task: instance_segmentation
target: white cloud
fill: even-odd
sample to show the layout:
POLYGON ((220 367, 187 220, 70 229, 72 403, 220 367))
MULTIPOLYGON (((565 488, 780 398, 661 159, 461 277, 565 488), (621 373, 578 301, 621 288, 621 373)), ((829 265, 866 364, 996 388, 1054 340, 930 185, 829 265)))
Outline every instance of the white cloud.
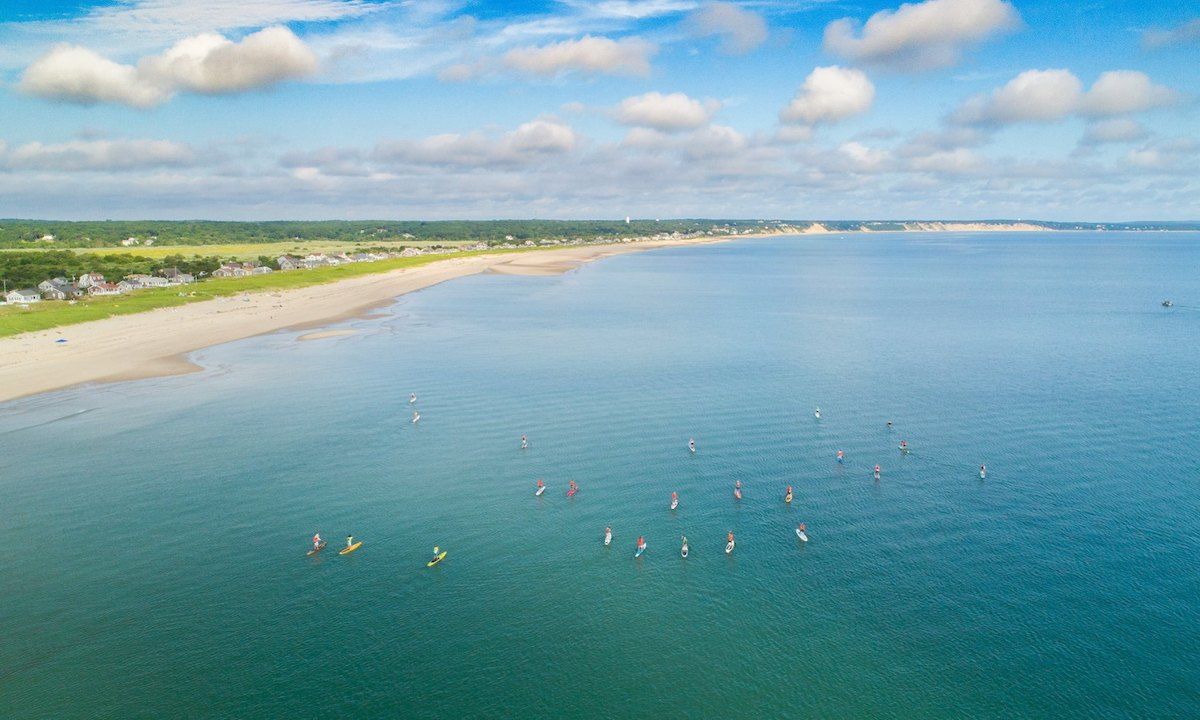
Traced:
POLYGON ((1157 48, 1169 45, 1200 42, 1200 18, 1195 18, 1184 22, 1175 28, 1148 30, 1142 34, 1143 45, 1149 48, 1157 48))
POLYGON ((165 140, 79 140, 58 144, 28 143, 9 149, 0 141, 0 167, 11 169, 26 169, 48 171, 109 171, 186 166, 195 162, 195 153, 187 145, 165 140))
POLYGON ((941 150, 913 157, 908 160, 909 167, 915 171, 954 175, 974 174, 980 172, 986 167, 986 163, 982 157, 967 148, 957 148, 952 150, 941 150))
POLYGON ((850 141, 839 146, 838 152, 850 161, 854 170, 861 172, 875 171, 882 167, 889 158, 888 152, 879 149, 870 147, 854 141, 850 141))
POLYGON ((1148 134, 1145 128, 1138 122, 1128 118, 1116 118, 1089 123, 1086 127, 1082 142, 1089 145, 1130 142, 1145 138, 1148 134))
POLYGON ((285 80, 309 75, 317 69, 316 55, 287 28, 272 26, 234 42, 215 34, 204 34, 182 40, 160 55, 143 58, 135 67, 114 62, 86 48, 68 45, 57 46, 25 69, 18 87, 24 92, 44 98, 84 104, 110 102, 145 108, 165 102, 181 90, 212 94, 237 92, 273 85, 285 80))
POLYGON ((650 70, 650 59, 657 51, 657 46, 647 41, 633 37, 615 40, 605 37, 587 35, 577 40, 567 40, 538 47, 515 48, 507 52, 503 58, 504 64, 512 69, 542 76, 553 76, 572 71, 596 74, 625 75, 647 75, 650 70))
POLYGON ((1027 70, 988 95, 981 95, 970 99, 954 113, 953 119, 959 123, 983 125, 1011 123, 1025 121, 1051 121, 1061 119, 1076 111, 1083 96, 1083 86, 1077 77, 1066 69, 1027 70))
POLYGON ((647 127, 665 131, 677 131, 697 128, 705 125, 720 106, 717 101, 700 101, 678 92, 665 95, 658 92, 649 92, 642 95, 626 98, 614 109, 614 118, 623 125, 647 127))
POLYGON ((526 123, 498 138, 479 132, 464 134, 451 133, 432 136, 417 140, 400 140, 378 144, 373 155, 375 160, 388 164, 473 167, 522 165, 570 153, 578 145, 579 137, 569 125, 553 119, 538 119, 526 123))
POLYGON ((1179 94, 1169 88, 1154 84, 1147 75, 1139 71, 1123 70, 1103 72, 1083 98, 1081 107, 1082 113, 1093 116, 1109 116, 1131 113, 1171 105, 1178 101, 1179 94))
POLYGON ((768 37, 767 22, 757 13, 729 2, 708 2, 689 16, 686 23, 688 31, 693 35, 699 37, 719 37, 721 51, 730 54, 744 54, 760 46, 768 37))
POLYGON ((141 108, 151 107, 165 101, 172 94, 168 89, 142 78, 135 67, 115 63, 86 48, 72 45, 59 45, 30 65, 23 74, 18 87, 22 92, 45 98, 82 104, 113 102, 141 108))
POLYGON ((1179 94, 1168 88, 1154 84, 1146 74, 1137 71, 1119 70, 1102 73, 1086 94, 1080 80, 1067 69, 1027 70, 988 95, 974 96, 951 115, 955 122, 971 125, 1000 125, 1026 121, 1037 122, 1055 121, 1077 114, 1089 117, 1102 117, 1134 113, 1172 104, 1178 101, 1179 94))
POLYGON ((719 125, 710 125, 690 133, 684 145, 684 150, 687 155, 694 159, 722 157, 738 154, 747 147, 747 138, 733 128, 719 125))
POLYGON ((1020 16, 1011 4, 1002 0, 928 0, 918 3, 904 4, 894 11, 884 10, 873 14, 860 29, 853 19, 845 18, 832 22, 824 30, 824 47, 828 51, 857 61, 918 70, 949 66, 957 62, 965 48, 979 43, 994 35, 1017 28, 1021 22, 1020 16))
POLYGON ((205 93, 228 93, 269 86, 286 80, 307 76, 317 69, 316 55, 296 36, 285 27, 271 27, 249 35, 236 43, 216 34, 203 34, 180 41, 161 55, 143 59, 138 65, 138 73, 170 87, 205 93))
POLYGON ((599 18, 638 20, 672 14, 689 10, 696 7, 694 0, 599 0, 558 0, 564 4, 577 9, 587 15, 599 18))
POLYGON ((830 66, 815 68, 806 78, 795 98, 780 113, 781 121, 811 126, 824 123, 833 123, 864 112, 871 107, 875 93, 874 86, 863 72, 857 69, 830 66))

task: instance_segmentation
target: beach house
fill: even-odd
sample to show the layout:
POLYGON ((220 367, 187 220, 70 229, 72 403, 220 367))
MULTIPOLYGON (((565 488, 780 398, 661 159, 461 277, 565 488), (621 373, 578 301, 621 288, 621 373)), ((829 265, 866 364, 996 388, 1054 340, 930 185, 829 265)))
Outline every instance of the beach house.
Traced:
POLYGON ((104 296, 119 295, 122 291, 120 287, 116 284, 104 282, 90 284, 87 288, 87 292, 89 296, 104 296))
POLYGON ((301 258, 289 255, 284 255, 277 258, 277 263, 281 271, 288 271, 304 268, 303 260, 301 258))
POLYGON ((80 289, 86 290, 95 284, 104 283, 105 279, 103 275, 99 273, 85 273, 79 277, 77 284, 80 289))
POLYGON ((194 282, 195 278, 192 274, 180 271, 176 268, 166 268, 161 271, 162 277, 166 280, 168 284, 185 284, 194 282))
POLYGON ((39 302, 42 298, 41 294, 38 289, 32 288, 9 291, 5 295, 5 299, 8 304, 26 304, 39 302))

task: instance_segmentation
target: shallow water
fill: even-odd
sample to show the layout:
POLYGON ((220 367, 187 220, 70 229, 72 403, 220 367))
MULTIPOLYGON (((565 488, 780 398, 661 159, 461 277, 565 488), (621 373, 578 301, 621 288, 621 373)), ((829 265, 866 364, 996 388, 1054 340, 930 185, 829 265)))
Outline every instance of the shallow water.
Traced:
POLYGON ((0 405, 0 541, 11 550, 0 564, 0 718, 549 717, 1189 717, 1200 707, 1200 355, 1200 234, 837 235, 756 240, 617 256, 561 277, 472 276, 401 298, 385 317, 344 324, 357 334, 302 343, 286 332, 198 352, 203 374, 67 391, 0 405), (315 559, 304 555, 314 529, 332 545, 315 559), (350 532, 365 544, 351 557, 332 552, 350 532), (437 568, 424 567, 435 543, 450 553, 437 568), (417 392, 422 422, 412 425, 408 393, 417 392), (639 533, 650 546, 640 561, 632 558, 639 533), (732 557, 722 553, 728 530, 738 538, 732 557), (690 558, 679 558, 680 533, 690 538, 690 558), (796 523, 806 522, 810 543, 796 540, 796 523), (538 476, 550 486, 543 498, 532 497, 538 476), (601 545, 606 523, 615 530, 612 548, 601 545), (565 498, 568 478, 580 482, 578 496, 565 498))

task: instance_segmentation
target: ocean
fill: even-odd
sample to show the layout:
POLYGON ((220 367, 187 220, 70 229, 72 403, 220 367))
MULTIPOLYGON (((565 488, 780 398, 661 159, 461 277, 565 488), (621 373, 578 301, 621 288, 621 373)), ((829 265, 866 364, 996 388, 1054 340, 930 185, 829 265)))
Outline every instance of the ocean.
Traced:
POLYGON ((31 718, 1185 718, 1200 710, 1200 233, 877 234, 759 238, 622 255, 555 277, 471 276, 405 296, 375 316, 339 324, 355 334, 300 343, 287 331, 196 352, 201 374, 81 388, 0 404, 0 718, 31 718), (314 558, 305 555, 314 530, 331 544, 314 558), (336 554, 348 533, 364 543, 354 555, 336 554), (425 567, 435 544, 449 553, 438 567, 425 567), (633 558, 639 534, 649 549, 633 558))

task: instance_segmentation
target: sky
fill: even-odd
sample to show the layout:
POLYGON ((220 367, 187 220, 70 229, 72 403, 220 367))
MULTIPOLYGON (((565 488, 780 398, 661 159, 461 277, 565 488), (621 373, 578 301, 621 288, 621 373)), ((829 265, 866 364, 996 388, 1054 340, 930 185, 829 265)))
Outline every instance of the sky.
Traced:
POLYGON ((790 219, 1028 219, 1093 221, 1200 220, 1200 6, 1193 0, 927 0, 920 2, 826 0, 561 0, 498 2, 400 0, 6 0, 0 6, 0 217, 60 219, 432 219, 687 217, 790 219))

